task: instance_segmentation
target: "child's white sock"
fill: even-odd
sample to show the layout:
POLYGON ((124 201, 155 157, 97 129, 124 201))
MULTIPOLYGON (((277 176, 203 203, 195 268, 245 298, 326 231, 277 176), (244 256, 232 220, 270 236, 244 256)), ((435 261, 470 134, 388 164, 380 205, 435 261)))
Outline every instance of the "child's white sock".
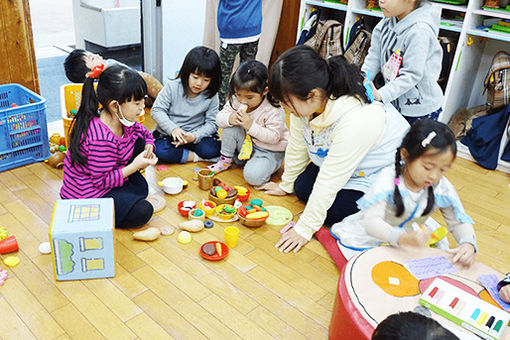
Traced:
POLYGON ((194 153, 194 157, 193 162, 197 162, 202 160, 201 159, 197 153, 194 153))
POLYGON ((231 166, 232 160, 233 159, 222 155, 221 154, 220 160, 216 163, 209 166, 206 168, 217 173, 227 169, 231 166))

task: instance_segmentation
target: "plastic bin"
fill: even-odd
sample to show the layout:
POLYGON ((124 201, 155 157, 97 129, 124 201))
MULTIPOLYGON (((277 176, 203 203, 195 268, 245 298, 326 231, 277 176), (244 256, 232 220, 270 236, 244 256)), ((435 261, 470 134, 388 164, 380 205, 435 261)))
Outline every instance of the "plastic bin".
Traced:
POLYGON ((4 85, 0 85, 0 171, 3 171, 31 163, 44 160, 49 157, 49 146, 46 117, 45 99, 32 91, 19 84, 8 84, 4 85))
MULTIPOLYGON (((61 112, 64 129, 64 133, 66 140, 66 146, 69 146, 70 130, 73 119, 68 117, 71 110, 78 110, 81 102, 82 84, 66 84, 61 86, 60 90, 61 108, 61 112)), ((143 113, 138 119, 139 122, 143 124, 146 118, 143 113)), ((98 84, 95 84, 96 89, 98 84)))

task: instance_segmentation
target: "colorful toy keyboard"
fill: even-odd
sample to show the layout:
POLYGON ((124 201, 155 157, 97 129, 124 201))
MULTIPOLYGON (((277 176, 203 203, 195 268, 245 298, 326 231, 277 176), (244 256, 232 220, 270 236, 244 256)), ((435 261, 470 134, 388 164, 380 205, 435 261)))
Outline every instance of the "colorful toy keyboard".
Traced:
POLYGON ((436 278, 421 296, 419 303, 424 306, 450 320, 476 334, 484 339, 499 339, 503 333, 510 319, 510 314, 443 280, 436 278))

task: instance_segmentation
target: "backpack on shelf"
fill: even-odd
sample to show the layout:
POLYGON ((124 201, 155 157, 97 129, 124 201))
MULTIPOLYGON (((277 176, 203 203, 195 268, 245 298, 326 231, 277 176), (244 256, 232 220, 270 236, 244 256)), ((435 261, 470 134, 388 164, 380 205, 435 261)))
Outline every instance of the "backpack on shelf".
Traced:
POLYGON ((342 38, 343 24, 336 20, 331 19, 327 20, 318 20, 315 33, 311 38, 304 42, 304 45, 308 45, 317 51, 322 57, 326 59, 330 57, 343 54, 342 38))
POLYGON ((510 101, 510 54, 503 51, 499 51, 494 56, 490 67, 484 81, 484 92, 487 91, 487 104, 491 110, 496 110, 507 106, 510 101))
POLYGON ((449 37, 439 36, 438 39, 442 49, 443 53, 441 70, 438 82, 444 93, 447 83, 449 74, 453 61, 457 44, 457 40, 449 37))
POLYGON ((360 68, 363 64, 365 58, 368 53, 369 48, 371 43, 371 32, 365 28, 364 22, 362 18, 353 25, 349 39, 348 45, 345 51, 344 55, 349 63, 354 64, 360 68))

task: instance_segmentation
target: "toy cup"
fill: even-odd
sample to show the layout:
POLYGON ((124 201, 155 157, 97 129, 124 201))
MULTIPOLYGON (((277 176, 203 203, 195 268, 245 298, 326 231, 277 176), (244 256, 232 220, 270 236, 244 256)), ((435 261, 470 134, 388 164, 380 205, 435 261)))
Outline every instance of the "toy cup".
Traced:
POLYGON ((237 244, 239 236, 239 229, 236 227, 231 226, 226 228, 225 228, 224 232, 225 242, 227 246, 231 248, 237 246, 237 244))
POLYGON ((203 190, 209 190, 213 185, 214 174, 215 173, 210 170, 206 169, 203 169, 198 172, 198 180, 199 188, 203 190))
POLYGON ((215 212, 216 204, 215 202, 206 200, 207 201, 203 201, 200 205, 200 209, 204 210, 205 212, 206 217, 211 217, 215 212))
POLYGON ((6 238, 1 241, 0 242, 0 254, 4 254, 16 251, 19 249, 16 239, 14 235, 11 236, 6 238))

